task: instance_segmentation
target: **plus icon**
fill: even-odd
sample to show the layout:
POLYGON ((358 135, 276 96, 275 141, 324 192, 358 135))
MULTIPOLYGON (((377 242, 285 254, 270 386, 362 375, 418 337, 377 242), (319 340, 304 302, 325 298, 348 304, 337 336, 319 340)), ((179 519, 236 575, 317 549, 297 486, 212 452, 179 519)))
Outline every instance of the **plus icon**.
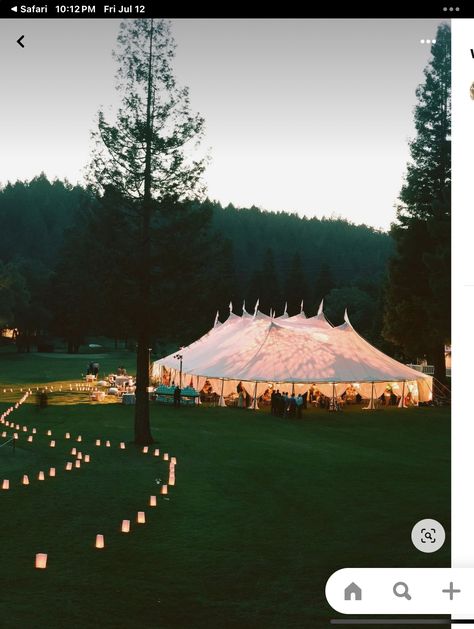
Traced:
POLYGON ((442 590, 443 593, 445 593, 449 594, 450 600, 452 601, 454 597, 454 594, 459 593, 462 591, 459 589, 455 589, 453 583, 454 582, 450 582, 450 587, 447 589, 442 590))

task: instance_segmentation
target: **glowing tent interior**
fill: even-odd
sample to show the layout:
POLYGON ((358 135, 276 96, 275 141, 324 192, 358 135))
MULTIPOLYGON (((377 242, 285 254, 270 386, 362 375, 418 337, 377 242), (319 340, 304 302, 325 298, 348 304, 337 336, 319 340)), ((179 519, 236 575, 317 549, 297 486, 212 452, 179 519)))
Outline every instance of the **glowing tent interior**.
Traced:
POLYGON ((327 397, 339 396, 351 385, 357 388, 363 398, 371 400, 381 396, 388 387, 395 391, 404 405, 405 393, 409 391, 414 402, 426 402, 432 399, 432 377, 414 370, 390 357, 371 345, 353 329, 346 312, 344 324, 334 327, 326 320, 321 304, 317 316, 307 318, 304 313, 289 317, 285 314, 279 317, 265 315, 256 309, 254 315, 247 313, 244 308, 242 316, 234 314, 231 307, 229 316, 224 323, 220 323, 217 316, 213 329, 193 343, 179 350, 179 356, 171 354, 153 363, 152 378, 161 381, 162 369, 171 370, 173 380, 178 384, 180 368, 183 386, 191 384, 199 390, 207 379, 221 398, 220 404, 225 405, 224 399, 241 383, 254 399, 254 408, 257 400, 269 386, 277 385, 280 389, 303 393, 314 384, 327 397))

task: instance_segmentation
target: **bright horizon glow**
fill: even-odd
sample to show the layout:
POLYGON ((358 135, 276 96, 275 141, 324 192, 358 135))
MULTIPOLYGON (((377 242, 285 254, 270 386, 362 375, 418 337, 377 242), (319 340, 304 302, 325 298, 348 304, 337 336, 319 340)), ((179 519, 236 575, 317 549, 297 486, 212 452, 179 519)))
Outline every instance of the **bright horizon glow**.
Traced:
MULTIPOLYGON (((413 111, 416 103, 415 90, 423 80, 423 71, 430 57, 430 45, 420 43, 422 39, 434 39, 439 20, 180 20, 172 20, 172 30, 177 46, 174 67, 179 84, 189 86, 191 106, 206 118, 205 150, 209 147, 212 159, 204 178, 209 198, 239 207, 257 206, 265 210, 295 212, 301 216, 340 216, 356 224, 363 223, 386 230, 395 218, 395 207, 409 157, 408 140, 414 136, 413 111)), ((51 179, 57 178, 83 184, 92 146, 90 136, 100 106, 106 111, 119 103, 114 86, 115 63, 112 58, 119 20, 10 20, 0 23, 1 80, 7 97, 2 101, 0 170, 2 186, 8 181, 29 180, 43 172, 51 179), (24 35, 25 50, 16 45, 19 28, 24 35)))

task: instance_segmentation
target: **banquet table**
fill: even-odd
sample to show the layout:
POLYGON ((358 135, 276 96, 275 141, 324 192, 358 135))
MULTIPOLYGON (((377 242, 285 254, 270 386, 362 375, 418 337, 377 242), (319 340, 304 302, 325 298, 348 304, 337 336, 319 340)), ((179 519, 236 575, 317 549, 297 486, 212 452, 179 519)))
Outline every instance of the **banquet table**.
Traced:
POLYGON ((117 375, 115 379, 115 385, 118 386, 124 386, 128 384, 128 383, 133 384, 133 377, 128 375, 117 375))

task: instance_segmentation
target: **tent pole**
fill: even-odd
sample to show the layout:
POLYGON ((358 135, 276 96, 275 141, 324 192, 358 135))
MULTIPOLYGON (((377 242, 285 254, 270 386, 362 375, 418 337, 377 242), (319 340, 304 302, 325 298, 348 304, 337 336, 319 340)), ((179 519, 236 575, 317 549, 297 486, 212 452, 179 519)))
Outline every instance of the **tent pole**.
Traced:
POLYGON ((405 381, 403 381, 402 394, 400 402, 398 406, 400 407, 398 408, 406 408, 405 405, 405 381))
POLYGON ((332 394, 332 407, 334 411, 336 410, 335 399, 335 383, 333 383, 332 394))
POLYGON ((221 395, 219 401, 219 406, 222 407, 226 407, 226 405, 223 394, 224 386, 224 379, 222 379, 221 384, 221 395))
POLYGON ((371 397, 370 408, 372 411, 375 407, 374 400, 374 382, 372 382, 371 393, 371 397))
POLYGON ((196 404, 199 405, 201 404, 200 393, 200 389, 199 384, 200 376, 196 376, 196 384, 195 388, 198 394, 198 396, 196 399, 196 404))
POLYGON ((257 410, 258 406, 257 405, 257 382, 255 382, 254 393, 254 397, 253 404, 252 406, 253 410, 257 410))

